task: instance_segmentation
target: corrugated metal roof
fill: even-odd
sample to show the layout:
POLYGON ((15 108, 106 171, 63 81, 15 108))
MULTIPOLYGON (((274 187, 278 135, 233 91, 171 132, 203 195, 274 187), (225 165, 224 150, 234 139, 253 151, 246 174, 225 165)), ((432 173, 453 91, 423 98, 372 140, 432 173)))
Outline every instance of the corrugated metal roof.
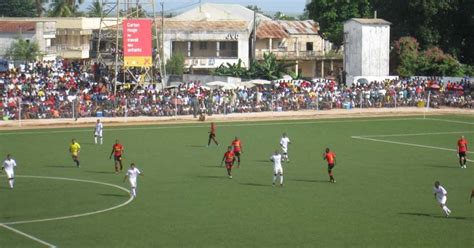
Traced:
POLYGON ((312 20, 306 20, 302 21, 278 21, 285 29, 289 34, 300 34, 317 35, 318 33, 318 27, 317 23, 312 20))
POLYGON ((36 24, 35 22, 21 21, 0 21, 0 32, 7 33, 29 32, 35 32, 36 28, 36 24))
POLYGON ((391 23, 383 19, 375 18, 353 18, 348 21, 352 21, 350 20, 363 24, 381 25, 391 25, 391 23))
MULTIPOLYGON (((244 21, 176 21, 166 20, 164 25, 166 31, 189 31, 198 32, 205 31, 209 32, 224 31, 247 31, 248 26, 250 22, 244 21)), ((161 22, 158 22, 158 29, 161 29, 161 22)))
POLYGON ((311 20, 299 21, 288 21, 279 20, 275 21, 265 21, 259 24, 257 32, 257 38, 285 38, 291 35, 301 35, 299 34, 308 35, 318 35, 319 28, 316 22, 311 20))
POLYGON ((281 39, 286 38, 289 36, 288 34, 282 26, 275 21, 264 21, 258 25, 257 32, 257 38, 260 39, 270 38, 281 39))

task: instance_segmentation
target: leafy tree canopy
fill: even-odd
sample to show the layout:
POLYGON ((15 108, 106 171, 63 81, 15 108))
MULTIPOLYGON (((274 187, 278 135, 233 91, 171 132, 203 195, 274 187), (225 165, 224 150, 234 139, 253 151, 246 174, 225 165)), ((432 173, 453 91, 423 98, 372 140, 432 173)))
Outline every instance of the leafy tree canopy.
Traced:
POLYGON ((32 17, 36 16, 36 11, 35 2, 32 0, 3 0, 1 1, 0 2, 0 16, 11 17, 32 17))

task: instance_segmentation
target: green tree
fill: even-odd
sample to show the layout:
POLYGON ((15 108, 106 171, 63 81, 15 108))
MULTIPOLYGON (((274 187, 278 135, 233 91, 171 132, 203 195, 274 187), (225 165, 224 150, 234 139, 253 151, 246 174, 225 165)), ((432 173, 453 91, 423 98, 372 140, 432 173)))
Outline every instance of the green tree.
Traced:
POLYGON ((434 46, 438 46, 445 51, 453 55, 465 63, 474 64, 474 36, 472 30, 474 30, 474 1, 469 0, 390 0, 371 0, 371 4, 378 12, 380 17, 392 22, 391 31, 391 36, 392 40, 397 40, 401 37, 406 36, 413 36, 418 40, 422 49, 426 49, 434 46))
POLYGON ((140 5, 136 6, 138 7, 132 7, 129 9, 125 11, 126 10, 121 10, 121 15, 126 15, 132 17, 147 17, 147 14, 145 9, 140 5))
POLYGON ((392 65, 398 75, 405 77, 417 75, 430 76, 464 76, 465 73, 470 73, 470 67, 461 64, 451 55, 444 53, 439 47, 432 47, 425 50, 420 50, 420 46, 416 39, 412 37, 403 37, 393 43, 393 47, 391 55, 391 59, 392 65))
POLYGON ((322 35, 338 47, 340 47, 343 43, 343 23, 351 18, 362 17, 371 17, 372 9, 369 0, 335 0, 331 1, 323 0, 313 0, 307 4, 306 11, 308 11, 309 17, 319 23, 322 35))
POLYGON ((44 15, 42 14, 46 11, 44 7, 43 8, 43 4, 47 2, 47 0, 34 0, 35 5, 36 15, 40 17, 44 15))
POLYGON ((36 15, 35 6, 33 0, 5 0, 0 2, 0 16, 11 17, 33 17, 36 15))
POLYGON ((52 4, 52 7, 49 13, 49 16, 56 17, 69 17, 81 15, 80 14, 79 10, 78 12, 79 6, 85 1, 83 0, 54 0, 52 4))
POLYGON ((223 76, 242 77, 246 77, 248 76, 248 72, 247 68, 245 68, 241 59, 239 59, 237 63, 232 64, 230 63, 222 64, 217 68, 215 69, 214 74, 218 76, 223 76))
POLYGON ((103 11, 103 7, 100 1, 101 0, 95 0, 88 6, 87 10, 87 15, 90 17, 101 17, 104 10, 103 11))
POLYGON ((26 62, 31 61, 35 61, 38 57, 42 56, 41 55, 38 44, 36 42, 32 42, 22 39, 24 38, 19 38, 17 41, 12 43, 8 51, 7 52, 7 56, 15 60, 24 61, 26 62))
POLYGON ((287 74, 288 68, 295 65, 294 63, 287 63, 279 61, 273 53, 265 53, 263 61, 258 61, 254 60, 251 64, 251 66, 248 74, 253 78, 259 78, 269 80, 276 80, 282 78, 283 74, 287 74))
POLYGON ((452 56, 443 52, 440 48, 436 47, 432 47, 424 51, 422 56, 420 56, 419 67, 419 75, 438 76, 464 76, 461 64, 452 56))
POLYGON ((417 75, 418 71, 419 55, 420 55, 419 48, 419 44, 415 38, 411 37, 403 37, 393 43, 393 48, 391 52, 391 68, 395 68, 395 73, 402 77, 406 77, 410 76, 417 75))
POLYGON ((173 54, 170 59, 167 60, 166 66, 166 70, 167 74, 172 75, 183 75, 184 71, 185 62, 185 58, 184 54, 180 53, 173 53, 173 54))
POLYGON ((277 11, 273 17, 274 20, 296 20, 296 18, 291 16, 288 16, 283 13, 279 11, 277 11))

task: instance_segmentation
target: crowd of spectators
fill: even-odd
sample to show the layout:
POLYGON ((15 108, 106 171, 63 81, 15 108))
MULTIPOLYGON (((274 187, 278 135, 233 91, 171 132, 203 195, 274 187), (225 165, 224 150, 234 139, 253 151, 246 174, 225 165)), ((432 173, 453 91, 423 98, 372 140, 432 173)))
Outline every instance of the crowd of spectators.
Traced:
POLYGON ((350 86, 338 85, 334 81, 321 79, 313 81, 297 80, 279 80, 269 84, 250 87, 226 88, 210 88, 199 82, 190 82, 171 87, 162 88, 152 85, 135 87, 126 84, 119 87, 116 94, 108 81, 97 75, 98 66, 93 66, 88 72, 84 66, 78 63, 69 63, 65 61, 56 61, 52 62, 39 62, 28 67, 0 74, 0 114, 3 120, 24 119, 138 116, 149 116, 198 115, 204 112, 206 115, 270 111, 296 111, 306 109, 323 110, 337 108, 374 108, 408 106, 419 107, 426 106, 429 97, 430 107, 448 106, 462 108, 474 108, 473 98, 474 86, 468 79, 455 82, 445 82, 435 79, 420 79, 396 80, 377 82, 355 83, 350 86))

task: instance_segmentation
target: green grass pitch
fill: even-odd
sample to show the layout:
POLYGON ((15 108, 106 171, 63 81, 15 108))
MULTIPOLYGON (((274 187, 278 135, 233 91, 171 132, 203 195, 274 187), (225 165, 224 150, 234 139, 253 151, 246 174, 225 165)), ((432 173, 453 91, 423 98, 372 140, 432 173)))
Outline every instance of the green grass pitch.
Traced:
POLYGON ((227 123, 217 123, 217 138, 222 146, 206 148, 209 123, 119 127, 104 127, 105 145, 93 145, 93 128, 15 131, 0 131, 0 154, 12 153, 17 162, 15 189, 9 190, 4 173, 0 178, 0 224, 0 247, 45 247, 45 245, 7 228, 11 228, 58 247, 474 247, 474 204, 469 203, 470 192, 474 185, 474 164, 469 161, 467 170, 459 168, 455 151, 457 138, 463 133, 472 145, 474 141, 474 116, 442 116, 425 119, 414 117, 227 123), (138 180, 138 197, 122 207, 109 211, 81 217, 41 222, 27 221, 90 213, 114 207, 130 200, 127 192, 115 187, 94 182, 113 184, 129 189, 128 183, 122 183, 123 174, 113 174, 113 161, 108 159, 113 141, 118 138, 125 147, 124 164, 127 168, 132 160, 145 175, 138 180), (268 158, 277 147, 282 132, 287 132, 292 142, 289 149, 290 163, 284 164, 285 184, 283 188, 271 186, 272 165, 268 158), (233 170, 233 179, 228 179, 224 168, 218 166, 228 144, 237 136, 242 140, 244 150, 241 167, 233 170), (437 179, 448 189, 448 204, 453 214, 446 219, 432 194, 433 183, 437 179), (336 184, 328 183, 327 168, 321 154, 327 146, 336 152, 338 164, 335 169, 336 184), (76 138, 82 146, 81 168, 75 168, 67 150, 71 138, 76 138), (86 180, 93 182, 63 180, 58 178, 86 180), (24 177, 41 176, 54 178, 24 177))

